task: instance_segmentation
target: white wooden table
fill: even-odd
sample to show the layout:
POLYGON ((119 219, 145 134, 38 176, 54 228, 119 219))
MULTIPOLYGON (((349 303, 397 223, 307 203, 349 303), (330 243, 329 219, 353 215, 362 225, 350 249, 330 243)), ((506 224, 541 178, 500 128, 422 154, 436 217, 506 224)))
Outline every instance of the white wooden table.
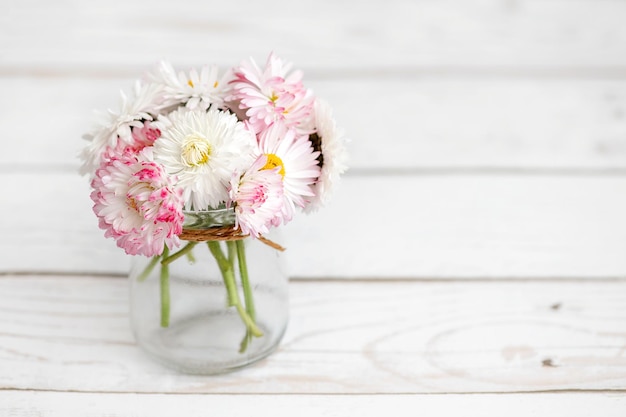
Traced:
POLYGON ((515 0, 342 2, 323 0, 299 2, 124 1, 82 2, 33 0, 3 4, 0 20, 0 328, 0 416, 303 416, 457 415, 486 416, 626 416, 626 1, 515 0), (261 61, 271 49, 305 71, 305 82, 330 103, 350 138, 351 167, 329 207, 314 216, 300 217, 285 229, 291 284, 291 322, 280 350, 256 366, 217 378, 181 375, 150 362, 135 345, 129 328, 126 271, 129 261, 100 231, 90 208, 87 180, 77 174, 81 135, 91 126, 91 110, 117 106, 117 92, 164 57, 180 68, 214 62, 225 68, 251 55, 261 61))

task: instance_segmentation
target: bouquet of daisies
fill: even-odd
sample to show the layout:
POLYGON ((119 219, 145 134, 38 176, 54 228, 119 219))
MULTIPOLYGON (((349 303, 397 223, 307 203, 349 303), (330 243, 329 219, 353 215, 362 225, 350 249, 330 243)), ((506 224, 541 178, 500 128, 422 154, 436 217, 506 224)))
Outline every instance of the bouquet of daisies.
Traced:
MULTIPOLYGON (((271 54, 263 68, 250 59, 220 75, 216 66, 177 73, 167 61, 137 82, 132 96, 122 95, 120 111, 104 114, 95 129, 84 137, 90 142, 83 151, 81 172, 91 177, 93 208, 106 237, 112 237, 127 254, 154 257, 151 265, 176 259, 190 244, 180 244, 185 217, 199 212, 222 208, 233 208, 235 217, 232 228, 242 235, 261 239, 272 228, 288 223, 298 210, 312 212, 327 201, 334 183, 344 170, 344 137, 337 128, 328 105, 315 97, 312 91, 303 85, 301 71, 291 71, 291 65, 271 54)), ((242 311, 242 319, 251 326, 250 319, 242 311)), ((162 317, 162 325, 167 325, 167 319, 162 317)))

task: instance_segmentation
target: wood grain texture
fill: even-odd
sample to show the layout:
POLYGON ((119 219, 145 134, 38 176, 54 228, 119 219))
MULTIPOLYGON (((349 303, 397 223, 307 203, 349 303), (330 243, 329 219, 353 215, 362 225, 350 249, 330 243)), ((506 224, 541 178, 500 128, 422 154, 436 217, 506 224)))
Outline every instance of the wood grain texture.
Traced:
POLYGON ((90 2, 29 0, 5 4, 0 15, 0 144, 0 371, 0 416, 102 416, 217 415, 330 416, 430 415, 524 416, 626 416, 626 2, 617 0, 471 0, 358 2, 354 0, 258 1, 155 0, 90 2), (150 361, 135 344, 129 328, 126 272, 129 259, 96 227, 86 179, 76 173, 81 136, 90 126, 92 109, 116 108, 117 92, 164 57, 180 67, 215 63, 226 69, 250 55, 261 62, 271 50, 294 63, 317 94, 329 101, 350 139, 351 169, 330 206, 314 216, 301 216, 282 231, 290 273, 295 278, 290 286, 292 306, 288 334, 277 352, 254 367, 218 377, 181 376, 150 361))
POLYGON ((117 278, 5 276, 0 277, 0 388, 92 392, 298 394, 458 393, 624 389, 626 382, 626 282, 499 282, 485 283, 351 282, 296 282, 291 285, 291 319, 285 339, 276 353, 253 367, 227 375, 212 377, 181 375, 153 363, 136 347, 128 324, 127 280, 117 278))
MULTIPOLYGON (((558 171, 579 169, 604 170, 626 169, 626 81, 612 80, 486 78, 475 80, 462 77, 448 78, 427 77, 381 80, 374 77, 328 80, 306 79, 308 85, 333 107, 337 121, 351 140, 349 147, 351 169, 357 172, 501 169, 558 171)), ((0 97, 0 124, 11 151, 0 153, 0 170, 75 169, 80 163, 76 155, 88 143, 80 138, 92 127, 94 110, 118 109, 119 89, 129 92, 133 79, 50 78, 0 77, 0 89, 8 93, 0 97), (44 110, 36 124, 32 122, 33 113, 27 110, 33 103, 44 110)), ((136 77, 153 68, 149 66, 137 72, 136 77)))
POLYGON ((330 73, 347 69, 358 72, 363 70, 398 71, 416 67, 447 68, 528 69, 579 68, 597 70, 612 68, 623 72, 626 61, 624 52, 626 4, 620 1, 517 0, 427 1, 393 0, 385 2, 331 1, 308 0, 297 5, 281 0, 258 2, 250 0, 231 3, 188 0, 173 3, 165 0, 129 2, 116 0, 102 3, 61 1, 57 2, 15 2, 8 5, 1 17, 0 48, 3 52, 0 70, 44 74, 61 70, 67 73, 123 73, 165 57, 184 64, 204 63, 208 60, 227 66, 249 55, 264 56, 271 48, 309 69, 330 73))
MULTIPOLYGON (((301 215, 282 229, 281 245, 287 247, 286 258, 291 277, 377 278, 384 277, 427 278, 495 278, 510 277, 533 278, 624 277, 626 270, 626 178, 607 176, 594 177, 489 175, 451 176, 402 176, 346 177, 339 187, 331 205, 311 216, 301 215)), ((112 240, 104 238, 91 209, 87 180, 74 173, 40 173, 0 173, 0 183, 4 184, 4 192, 0 194, 0 218, 4 219, 0 244, 0 271, 127 273, 129 260, 112 240), (38 190, 34 194, 23 190, 38 190)))
POLYGON ((0 416, 21 417, 31 416, 66 417, 125 417, 129 416, 146 417, 171 416, 174 409, 176 414, 191 417, 219 416, 240 417, 270 413, 275 417, 291 417, 295 414, 304 417, 346 417, 350 416, 377 417, 393 412, 393 416, 413 416, 417 414, 442 417, 467 414, 474 416, 513 417, 526 417, 530 415, 562 417, 590 417, 600 414, 604 417, 623 417, 626 406, 626 397, 613 394, 551 394, 471 395, 396 395, 362 396, 312 395, 267 396, 259 395, 182 395, 134 394, 102 394, 0 391, 0 416))

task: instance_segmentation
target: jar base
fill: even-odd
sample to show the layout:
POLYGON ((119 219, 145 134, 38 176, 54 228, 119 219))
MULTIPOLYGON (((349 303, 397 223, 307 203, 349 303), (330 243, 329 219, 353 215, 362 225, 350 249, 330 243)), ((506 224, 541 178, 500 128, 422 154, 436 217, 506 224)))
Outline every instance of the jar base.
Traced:
POLYGON ((243 353, 239 353, 240 345, 246 334, 240 318, 236 313, 218 311, 179 320, 167 327, 158 328, 146 337, 136 337, 141 348, 154 360, 168 367, 187 374, 208 375, 219 374, 231 372, 250 365, 266 357, 276 350, 285 330, 281 328, 278 334, 274 328, 274 333, 269 333, 268 327, 262 322, 257 322, 258 326, 264 334, 260 337, 252 337, 243 353))

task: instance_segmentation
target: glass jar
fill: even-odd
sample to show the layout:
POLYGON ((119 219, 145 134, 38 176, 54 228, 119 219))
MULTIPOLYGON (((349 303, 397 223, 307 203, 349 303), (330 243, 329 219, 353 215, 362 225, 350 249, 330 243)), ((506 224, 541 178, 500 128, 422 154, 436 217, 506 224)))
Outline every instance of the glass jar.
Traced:
POLYGON ((181 247, 154 258, 138 256, 133 257, 130 275, 130 313, 132 329, 139 346, 153 358, 165 365, 186 373, 199 374, 216 374, 231 371, 253 363, 267 356, 276 349, 286 329, 288 318, 288 280, 281 261, 281 248, 272 243, 280 238, 274 233, 269 241, 234 235, 234 213, 232 209, 185 213, 184 237, 194 240, 181 240, 181 247))

